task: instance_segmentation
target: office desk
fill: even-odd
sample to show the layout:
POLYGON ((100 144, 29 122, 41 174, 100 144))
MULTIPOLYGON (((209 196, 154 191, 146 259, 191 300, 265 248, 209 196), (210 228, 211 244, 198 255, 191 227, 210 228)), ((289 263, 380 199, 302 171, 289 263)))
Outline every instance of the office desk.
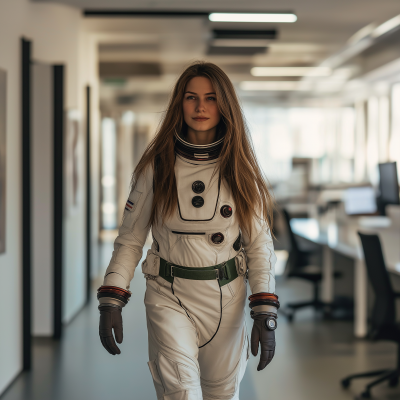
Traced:
POLYGON ((323 247, 323 264, 321 288, 321 299, 328 303, 332 302, 334 297, 333 288, 333 252, 337 252, 355 260, 354 299, 355 306, 354 313, 355 317, 354 332, 355 336, 361 338, 366 336, 367 332, 367 286, 368 280, 361 243, 356 231, 367 233, 377 233, 380 237, 386 264, 389 271, 400 275, 400 227, 393 227, 387 219, 361 218, 349 218, 349 222, 344 224, 333 222, 323 228, 316 219, 298 219, 294 218, 290 222, 294 234, 323 247))

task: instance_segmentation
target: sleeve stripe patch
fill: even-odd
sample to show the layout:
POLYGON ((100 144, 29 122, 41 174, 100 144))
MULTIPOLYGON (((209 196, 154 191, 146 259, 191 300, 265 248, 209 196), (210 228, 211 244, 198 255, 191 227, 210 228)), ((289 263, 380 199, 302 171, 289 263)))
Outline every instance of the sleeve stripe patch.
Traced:
POLYGON ((125 210, 130 211, 132 210, 134 203, 129 200, 128 199, 125 206, 125 210))

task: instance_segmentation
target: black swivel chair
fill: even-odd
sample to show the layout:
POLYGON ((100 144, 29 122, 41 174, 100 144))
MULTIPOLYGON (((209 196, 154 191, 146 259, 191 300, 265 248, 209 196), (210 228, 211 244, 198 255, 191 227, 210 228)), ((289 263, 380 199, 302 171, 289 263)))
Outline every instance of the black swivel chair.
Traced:
POLYGON ((341 381, 343 388, 349 387, 352 379, 370 377, 381 375, 379 378, 367 385, 365 391, 358 398, 371 398, 371 388, 384 381, 389 381, 389 385, 393 387, 398 385, 400 372, 400 323, 396 323, 396 307, 395 300, 400 294, 393 291, 388 271, 387 271, 383 255, 380 241, 378 236, 374 234, 370 235, 359 233, 361 240, 367 269, 368 277, 373 289, 375 296, 375 301, 370 321, 370 328, 367 337, 372 340, 387 340, 396 342, 398 346, 397 351, 397 368, 393 369, 381 370, 351 375, 341 381))
MULTIPOLYGON (((319 293, 319 284, 322 279, 322 271, 320 267, 310 265, 310 256, 318 252, 318 250, 309 251, 301 250, 298 244, 295 236, 291 228, 290 221, 290 217, 287 210, 283 209, 282 211, 289 236, 290 248, 288 261, 286 266, 285 275, 288 277, 294 277, 304 279, 311 282, 313 285, 313 299, 310 301, 291 303, 287 304, 286 309, 284 312, 290 322, 293 320, 295 311, 305 307, 313 307, 317 310, 326 310, 327 305, 320 300, 319 293)), ((334 276, 336 278, 342 276, 335 271, 334 276)))

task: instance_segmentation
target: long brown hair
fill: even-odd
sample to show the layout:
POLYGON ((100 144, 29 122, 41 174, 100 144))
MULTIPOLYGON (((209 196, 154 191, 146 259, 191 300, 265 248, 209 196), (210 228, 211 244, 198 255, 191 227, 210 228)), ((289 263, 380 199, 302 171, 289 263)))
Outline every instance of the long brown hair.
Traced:
POLYGON ((272 232, 274 202, 268 188, 267 181, 258 164, 249 134, 235 90, 228 76, 215 64, 200 61, 192 64, 182 73, 176 83, 163 119, 155 136, 145 151, 133 174, 132 181, 132 187, 136 184, 138 178, 150 164, 154 167, 154 195, 149 225, 155 224, 160 214, 162 221, 173 215, 178 201, 176 180, 174 170, 175 161, 174 148, 174 132, 181 132, 185 127, 182 104, 186 86, 192 78, 200 76, 209 78, 216 93, 217 103, 221 116, 221 122, 224 138, 224 142, 213 177, 219 167, 221 175, 229 185, 235 202, 236 212, 240 227, 250 236, 251 232, 251 222, 253 217, 260 218, 267 222, 272 232))

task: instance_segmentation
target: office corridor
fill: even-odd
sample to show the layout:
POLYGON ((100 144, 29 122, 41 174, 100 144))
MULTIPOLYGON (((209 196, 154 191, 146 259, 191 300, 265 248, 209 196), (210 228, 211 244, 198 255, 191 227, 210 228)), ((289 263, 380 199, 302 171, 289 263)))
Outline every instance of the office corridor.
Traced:
MULTIPOLYGON (((130 303, 123 311, 124 323, 124 340, 121 346, 122 354, 118 356, 111 356, 101 346, 98 336, 98 314, 95 288, 101 285, 100 281, 94 283, 92 300, 65 329, 63 340, 58 343, 48 339, 34 339, 34 365, 32 373, 23 373, 3 395, 0 400, 108 400, 114 398, 138 400, 155 400, 155 393, 147 364, 147 332, 143 299, 145 288, 145 280, 141 274, 140 265, 131 285, 132 295, 130 303)), ((354 339, 351 321, 321 321, 317 325, 312 310, 305 310, 298 313, 291 328, 282 315, 278 318, 277 349, 273 362, 262 372, 256 372, 257 359, 251 356, 247 370, 241 386, 240 400, 307 400, 311 399, 336 400, 350 400, 361 391, 365 380, 356 381, 349 391, 341 390, 340 379, 349 374, 371 369, 386 368, 395 364, 395 345, 391 343, 373 343, 354 339)), ((311 286, 299 281, 285 282, 282 277, 278 277, 277 290, 283 305, 292 299, 306 299, 311 296, 311 286)), ((372 391, 376 399, 396 400, 400 398, 400 389, 390 389, 384 384, 372 391)), ((248 315, 249 334, 252 321, 248 315)))

